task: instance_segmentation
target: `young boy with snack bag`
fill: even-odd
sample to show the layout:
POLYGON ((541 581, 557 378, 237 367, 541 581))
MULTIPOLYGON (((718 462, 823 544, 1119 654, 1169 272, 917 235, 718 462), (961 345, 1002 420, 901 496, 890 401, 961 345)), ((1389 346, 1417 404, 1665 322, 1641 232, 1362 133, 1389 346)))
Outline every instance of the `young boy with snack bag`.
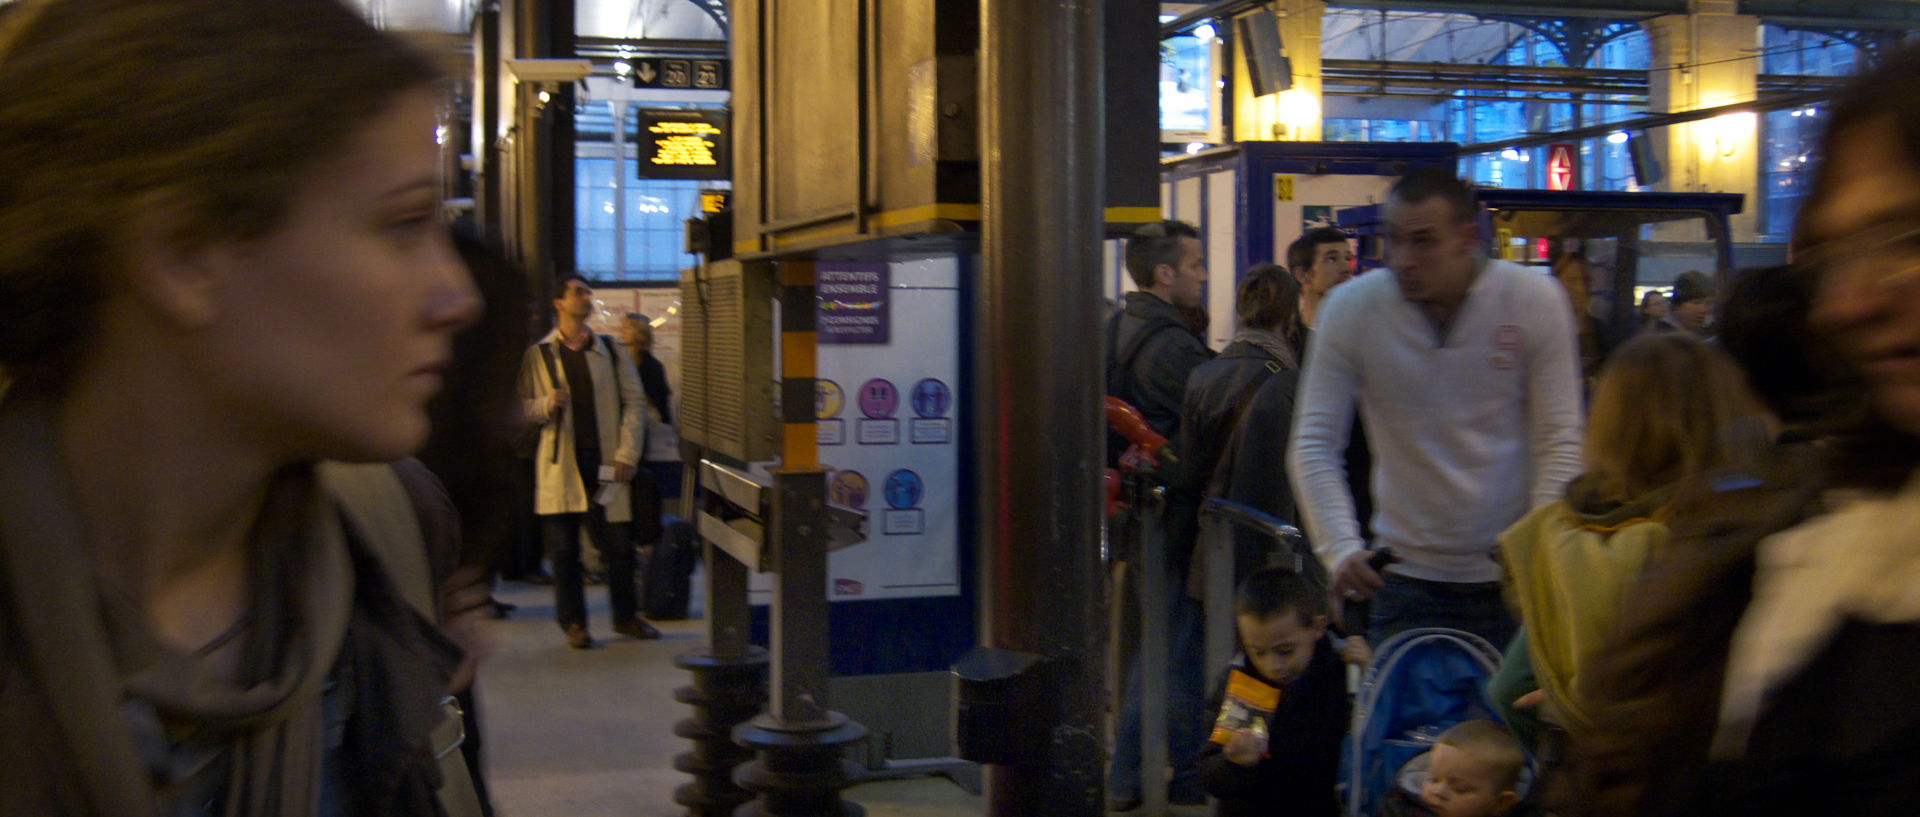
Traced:
POLYGON ((1456 725, 1440 735, 1431 751, 1426 755, 1427 770, 1418 803, 1399 790, 1383 812, 1383 817, 1518 817, 1512 811, 1521 800, 1517 791, 1520 774, 1527 764, 1527 757, 1520 743, 1506 727, 1489 720, 1469 720, 1456 725))
POLYGON ((1342 659, 1328 634, 1324 592, 1296 573, 1269 567, 1250 575, 1240 588, 1236 602, 1236 620, 1243 649, 1230 666, 1220 694, 1213 739, 1203 748, 1198 768, 1207 790, 1219 801, 1215 813, 1220 817, 1303 815, 1331 817, 1340 811, 1336 790, 1340 744, 1349 727, 1350 708, 1342 659))

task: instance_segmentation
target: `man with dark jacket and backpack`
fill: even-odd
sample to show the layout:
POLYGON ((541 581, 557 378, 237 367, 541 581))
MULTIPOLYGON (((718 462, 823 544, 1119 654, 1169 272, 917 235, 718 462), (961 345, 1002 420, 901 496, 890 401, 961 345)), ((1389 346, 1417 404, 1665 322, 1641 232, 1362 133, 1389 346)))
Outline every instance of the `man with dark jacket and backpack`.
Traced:
POLYGON ((1170 220, 1146 225, 1134 231, 1125 248, 1125 264, 1138 290, 1126 294, 1123 308, 1108 321, 1108 393, 1135 406, 1153 429, 1171 440, 1175 434, 1187 378, 1193 368, 1214 356, 1201 337, 1188 328, 1181 310, 1199 308, 1208 276, 1198 230, 1184 222, 1170 220))
MULTIPOLYGON (((1134 406, 1156 432, 1176 440, 1183 397, 1190 372, 1214 356, 1200 337, 1187 325, 1182 311, 1200 307, 1208 275, 1198 230, 1184 222, 1168 220, 1142 226, 1131 235, 1125 250, 1126 268, 1139 290, 1127 294, 1124 306, 1106 326, 1107 393, 1134 406)), ((1205 801, 1195 770, 1199 747, 1205 738, 1204 693, 1202 689, 1202 619, 1197 605, 1183 593, 1194 509, 1190 501, 1182 502, 1177 495, 1165 512, 1168 564, 1133 568, 1165 570, 1168 576, 1169 676, 1167 690, 1169 758, 1175 770, 1169 796, 1175 803, 1205 801)), ((1110 805, 1116 810, 1132 810, 1141 800, 1139 676, 1137 666, 1129 670, 1109 781, 1110 805)), ((1117 564, 1116 577, 1125 577, 1129 568, 1117 564)))
POLYGON ((579 538, 583 521, 605 561, 614 632, 642 639, 660 638, 659 632, 638 616, 634 577, 634 551, 624 529, 631 515, 630 485, 644 449, 644 427, 641 420, 646 408, 637 370, 622 345, 608 336, 595 333, 586 323, 593 310, 592 292, 584 278, 572 275, 562 280, 553 301, 559 319, 556 328, 527 351, 520 371, 528 421, 542 426, 535 458, 536 512, 541 518, 554 578, 556 618, 570 646, 584 650, 594 644, 587 628, 579 538))

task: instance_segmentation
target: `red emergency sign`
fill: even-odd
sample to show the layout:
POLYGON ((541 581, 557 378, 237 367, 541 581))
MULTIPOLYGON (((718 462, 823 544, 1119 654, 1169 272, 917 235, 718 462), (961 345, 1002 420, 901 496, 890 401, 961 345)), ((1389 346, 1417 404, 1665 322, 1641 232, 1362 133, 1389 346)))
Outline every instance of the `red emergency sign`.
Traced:
POLYGON ((1568 143, 1557 143, 1549 146, 1547 169, 1548 189, 1557 191, 1574 190, 1576 170, 1575 145, 1568 143))

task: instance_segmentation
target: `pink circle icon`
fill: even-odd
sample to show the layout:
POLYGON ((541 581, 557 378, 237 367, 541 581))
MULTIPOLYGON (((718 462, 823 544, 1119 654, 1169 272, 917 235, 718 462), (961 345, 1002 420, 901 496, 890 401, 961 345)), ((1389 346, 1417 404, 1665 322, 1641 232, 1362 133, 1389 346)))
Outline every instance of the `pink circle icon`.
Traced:
POLYGON ((868 381, 860 388, 859 401, 862 412, 870 419, 885 419, 893 416, 899 404, 899 394, 894 384, 884 378, 876 378, 868 381))

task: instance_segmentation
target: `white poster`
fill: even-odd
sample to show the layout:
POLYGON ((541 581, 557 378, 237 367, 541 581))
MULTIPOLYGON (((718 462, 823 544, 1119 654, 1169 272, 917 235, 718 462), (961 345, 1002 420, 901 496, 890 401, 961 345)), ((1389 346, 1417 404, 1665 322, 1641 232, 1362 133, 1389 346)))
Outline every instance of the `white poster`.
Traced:
POLYGON ((628 313, 636 313, 647 317, 654 327, 652 353, 663 365, 672 391, 673 409, 677 417, 680 381, 681 340, 683 324, 680 313, 679 287, 651 288, 596 289, 594 294, 596 310, 588 322, 595 331, 612 336, 617 340, 621 338, 621 322, 628 313))
MULTIPOLYGON (((958 263, 953 258, 889 263, 889 284, 881 313, 889 323, 886 343, 820 344, 816 409, 820 462, 829 470, 829 501, 867 513, 867 539, 829 554, 829 595, 832 600, 865 600, 954 595, 960 592, 957 539, 959 466, 957 448, 963 395, 958 393, 960 297, 958 263)), ((766 604, 772 596, 767 575, 754 575, 751 599, 766 604)), ((834 267, 822 262, 823 275, 834 267)))

